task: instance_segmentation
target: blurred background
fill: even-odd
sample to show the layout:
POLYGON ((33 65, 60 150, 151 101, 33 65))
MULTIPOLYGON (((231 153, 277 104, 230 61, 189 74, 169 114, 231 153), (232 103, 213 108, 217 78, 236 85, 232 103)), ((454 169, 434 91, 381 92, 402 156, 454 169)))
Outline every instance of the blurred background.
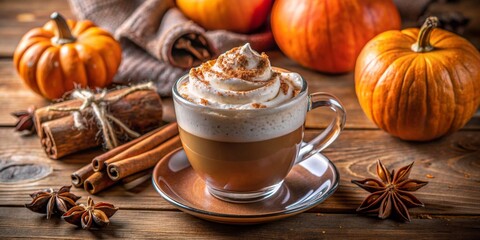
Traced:
POLYGON ((402 23, 403 27, 419 27, 424 21, 426 17, 434 15, 438 17, 444 29, 460 34, 469 40, 480 50, 480 0, 394 0, 402 17, 402 23))

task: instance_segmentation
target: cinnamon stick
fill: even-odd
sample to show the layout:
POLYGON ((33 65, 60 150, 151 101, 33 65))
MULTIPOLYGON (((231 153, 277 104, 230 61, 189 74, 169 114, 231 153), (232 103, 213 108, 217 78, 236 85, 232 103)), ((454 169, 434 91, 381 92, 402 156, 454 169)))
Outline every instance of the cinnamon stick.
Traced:
MULTIPOLYGON (((85 124, 87 128, 81 129, 74 127, 74 117, 69 113, 48 111, 44 108, 35 112, 36 125, 41 124, 37 130, 41 139, 41 143, 48 156, 53 159, 57 159, 68 154, 100 145, 101 141, 97 136, 98 128, 93 117, 86 111, 83 116, 87 120, 85 124)), ((109 105, 109 112, 131 129, 138 132, 143 133, 159 126, 162 122, 162 107, 161 100, 157 93, 153 90, 143 90, 134 92, 109 105)), ((57 108, 68 106, 68 107, 77 105, 79 101, 73 100, 53 105, 51 106, 57 108)))
POLYGON ((156 129, 151 131, 137 138, 119 146, 94 158, 91 163, 92 169, 96 172, 104 169, 105 165, 104 164, 105 161, 123 152, 141 141, 145 140, 146 138, 159 131, 162 128, 158 128, 156 129))
POLYGON ((41 130, 44 133, 41 142, 43 148, 49 158, 57 159, 63 156, 79 151, 100 145, 100 139, 96 139, 96 132, 92 131, 88 131, 88 129, 96 128, 93 123, 89 123, 86 129, 78 129, 74 127, 74 122, 73 117, 67 117, 58 119, 44 123, 41 130))
POLYGON ((105 161, 102 167, 99 167, 99 170, 106 168, 110 164, 144 153, 159 146, 164 142, 169 139, 177 135, 178 135, 178 125, 175 121, 163 127, 158 131, 122 152, 109 159, 105 161))
POLYGON ((177 135, 164 143, 148 151, 138 155, 116 162, 109 164, 107 168, 107 173, 111 180, 119 180, 125 177, 130 175, 152 167, 167 154, 173 150, 181 146, 180 137, 177 135))
MULTIPOLYGON (((65 117, 72 114, 68 112, 56 111, 52 111, 47 108, 49 107, 44 107, 35 110, 34 121, 38 136, 41 138, 43 137, 43 132, 39 131, 43 123, 46 122, 65 117)), ((82 101, 78 99, 71 99, 73 100, 68 100, 56 103, 52 105, 57 108, 61 108, 78 107, 82 105, 82 101)), ((106 98, 110 98, 125 93, 129 88, 123 88, 121 89, 111 91, 106 94, 106 98)), ((96 94, 98 96, 100 95, 96 94)))
POLYGON ((83 167, 71 174, 71 178, 72 182, 73 185, 78 188, 83 187, 84 183, 84 181, 92 175, 93 175, 94 171, 92 166, 93 165, 89 164, 83 167))
POLYGON ((91 194, 95 194, 111 186, 116 183, 115 181, 111 180, 106 172, 96 172, 84 181, 84 189, 91 194))

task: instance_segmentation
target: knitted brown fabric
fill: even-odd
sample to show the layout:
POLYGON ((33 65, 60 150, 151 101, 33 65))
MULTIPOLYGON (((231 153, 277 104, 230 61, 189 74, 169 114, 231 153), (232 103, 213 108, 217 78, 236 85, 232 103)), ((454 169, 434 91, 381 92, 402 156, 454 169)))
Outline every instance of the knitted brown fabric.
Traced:
POLYGON ((132 14, 134 10, 140 6, 145 0, 104 0, 100 1, 96 0, 69 0, 70 6, 73 12, 77 18, 82 20, 87 19, 91 20, 103 28, 104 28, 112 33, 132 14))
POLYGON ((171 1, 159 0, 150 0, 139 6, 133 13, 115 32, 116 39, 126 38, 145 49, 146 51, 159 60, 170 63, 173 67, 189 68, 211 58, 214 52, 209 43, 203 35, 204 30, 187 19, 183 15, 179 10, 173 7, 171 1), (183 49, 183 51, 179 51, 175 48, 177 41, 187 40, 191 43, 200 36, 204 39, 203 43, 197 42, 197 47, 189 50, 197 51, 200 55, 188 54, 188 49, 183 49), (187 34, 192 35, 192 39, 187 38, 187 34), (189 59, 185 57, 191 56, 189 59))
POLYGON ((170 96, 173 83, 181 76, 187 73, 188 69, 233 47, 250 42, 253 48, 259 51, 267 50, 274 44, 272 35, 270 31, 249 35, 239 34, 221 30, 204 32, 205 30, 185 17, 174 5, 174 0, 69 0, 70 6, 78 19, 88 19, 113 33, 120 42, 123 50, 122 62, 113 82, 124 84, 152 81, 156 83, 158 91, 162 96, 170 96))

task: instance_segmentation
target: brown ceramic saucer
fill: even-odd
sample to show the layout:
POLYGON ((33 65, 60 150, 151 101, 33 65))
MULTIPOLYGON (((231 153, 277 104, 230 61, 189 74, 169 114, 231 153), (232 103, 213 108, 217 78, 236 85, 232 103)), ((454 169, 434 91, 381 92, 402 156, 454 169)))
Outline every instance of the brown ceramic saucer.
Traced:
POLYGON ((156 165, 153 174, 153 185, 163 198, 181 210, 197 217, 216 222, 232 224, 256 224, 285 218, 305 211, 321 203, 335 192, 339 183, 339 174, 333 163, 323 155, 317 154, 293 167, 280 189, 273 196, 259 202, 251 203, 231 203, 220 200, 209 194, 202 179, 197 176, 189 163, 184 151, 180 148, 171 153, 156 165))

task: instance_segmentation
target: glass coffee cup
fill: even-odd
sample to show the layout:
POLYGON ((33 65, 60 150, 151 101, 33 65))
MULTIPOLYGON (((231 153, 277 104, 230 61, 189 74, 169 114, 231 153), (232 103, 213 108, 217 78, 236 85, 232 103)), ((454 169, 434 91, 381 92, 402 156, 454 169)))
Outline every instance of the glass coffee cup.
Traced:
MULTIPOLYGON (((210 194, 222 200, 239 203, 245 203, 259 201, 273 195, 281 186, 292 167, 329 146, 339 135, 345 123, 346 113, 343 106, 337 98, 327 93, 318 93, 308 94, 308 84, 302 77, 302 88, 296 96, 278 106, 254 109, 221 109, 194 103, 181 96, 178 89, 189 78, 188 74, 179 79, 173 86, 173 94, 174 106, 182 144, 188 159, 195 172, 203 179, 210 194), (330 123, 325 130, 308 143, 303 142, 305 120, 307 112, 317 107, 327 107, 336 113, 335 117, 330 123)), ((287 72, 286 70, 274 68, 278 72, 287 72)))

